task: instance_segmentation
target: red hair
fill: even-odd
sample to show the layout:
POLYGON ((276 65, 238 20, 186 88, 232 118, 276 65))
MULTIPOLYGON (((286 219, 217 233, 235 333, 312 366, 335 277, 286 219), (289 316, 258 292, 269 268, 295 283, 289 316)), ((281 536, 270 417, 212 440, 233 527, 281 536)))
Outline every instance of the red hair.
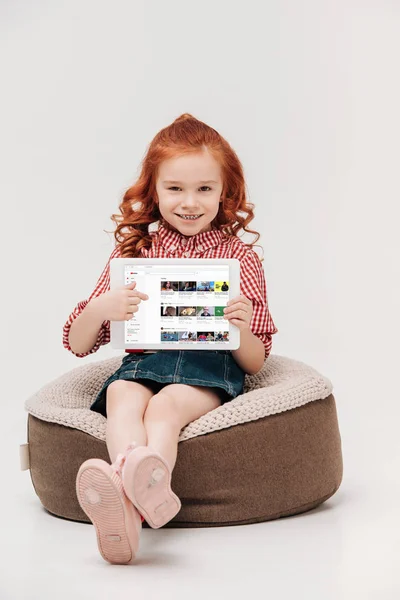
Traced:
POLYGON ((211 225, 226 234, 236 236, 241 230, 257 235, 252 244, 244 244, 251 247, 258 241, 260 234, 246 226, 254 219, 254 204, 247 202, 242 165, 237 155, 224 138, 214 129, 185 112, 170 125, 162 130, 154 137, 142 162, 142 168, 139 178, 125 193, 119 206, 120 214, 113 214, 110 219, 117 224, 114 234, 116 241, 120 246, 121 257, 139 257, 141 248, 150 248, 152 244, 148 226, 160 220, 167 229, 168 225, 162 217, 155 199, 157 197, 156 184, 159 167, 163 161, 183 155, 207 150, 220 165, 223 179, 222 201, 219 205, 219 210, 211 225))

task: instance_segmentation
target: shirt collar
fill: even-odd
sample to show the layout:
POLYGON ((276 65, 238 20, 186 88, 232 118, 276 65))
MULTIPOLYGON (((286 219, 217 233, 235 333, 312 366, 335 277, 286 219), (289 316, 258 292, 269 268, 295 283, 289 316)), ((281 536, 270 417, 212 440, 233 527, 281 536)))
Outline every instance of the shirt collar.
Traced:
POLYGON ((209 231, 202 232, 192 236, 185 236, 178 231, 167 226, 161 223, 160 222, 156 233, 162 246, 167 250, 172 252, 178 249, 178 247, 185 249, 194 249, 198 251, 204 251, 210 248, 218 245, 222 242, 223 234, 219 229, 215 228, 209 231))

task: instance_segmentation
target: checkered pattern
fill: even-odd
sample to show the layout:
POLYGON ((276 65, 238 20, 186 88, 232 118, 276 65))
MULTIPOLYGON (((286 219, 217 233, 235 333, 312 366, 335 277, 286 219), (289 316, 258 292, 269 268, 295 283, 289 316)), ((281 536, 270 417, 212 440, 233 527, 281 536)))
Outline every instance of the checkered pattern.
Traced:
MULTIPOLYGON (((263 266, 256 252, 244 244, 240 238, 224 234, 219 229, 214 229, 192 236, 186 236, 161 224, 156 231, 150 232, 152 239, 152 247, 141 249, 141 256, 148 258, 237 258, 240 262, 241 274, 240 293, 253 301, 253 314, 250 326, 252 332, 263 342, 265 350, 265 358, 270 354, 272 346, 272 335, 278 331, 271 317, 268 306, 266 285, 263 266)), ((78 302, 63 327, 63 346, 78 357, 84 357, 97 351, 101 346, 110 342, 110 321, 106 320, 102 323, 97 340, 92 349, 85 353, 74 353, 69 344, 69 331, 72 323, 82 312, 90 300, 110 290, 110 281, 109 264, 112 258, 121 257, 119 245, 111 253, 107 262, 89 298, 78 302)))

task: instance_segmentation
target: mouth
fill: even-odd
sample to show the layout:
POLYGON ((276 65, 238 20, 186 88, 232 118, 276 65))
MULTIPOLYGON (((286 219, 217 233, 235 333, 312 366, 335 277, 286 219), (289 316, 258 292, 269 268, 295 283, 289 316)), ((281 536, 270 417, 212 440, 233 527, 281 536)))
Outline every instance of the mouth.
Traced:
POLYGON ((183 220, 188 221, 194 221, 198 220, 201 216, 203 216, 202 214, 194 215, 186 214, 182 214, 174 213, 183 220))

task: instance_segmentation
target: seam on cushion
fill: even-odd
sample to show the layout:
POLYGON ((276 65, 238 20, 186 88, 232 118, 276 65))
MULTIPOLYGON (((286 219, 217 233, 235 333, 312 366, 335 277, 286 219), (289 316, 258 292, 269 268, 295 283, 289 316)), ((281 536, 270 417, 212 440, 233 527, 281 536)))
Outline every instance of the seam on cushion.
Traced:
POLYGON ((184 521, 172 520, 170 524, 191 524, 199 526, 225 526, 256 523, 261 522, 266 522, 272 520, 277 520, 280 518, 285 518, 299 514, 301 514, 302 508, 304 513, 305 512, 313 510, 325 502, 337 492, 341 484, 334 486, 333 491, 319 498, 300 505, 287 510, 278 512, 271 515, 259 517, 255 517, 248 519, 233 521, 214 521, 216 522, 208 521, 184 521))

